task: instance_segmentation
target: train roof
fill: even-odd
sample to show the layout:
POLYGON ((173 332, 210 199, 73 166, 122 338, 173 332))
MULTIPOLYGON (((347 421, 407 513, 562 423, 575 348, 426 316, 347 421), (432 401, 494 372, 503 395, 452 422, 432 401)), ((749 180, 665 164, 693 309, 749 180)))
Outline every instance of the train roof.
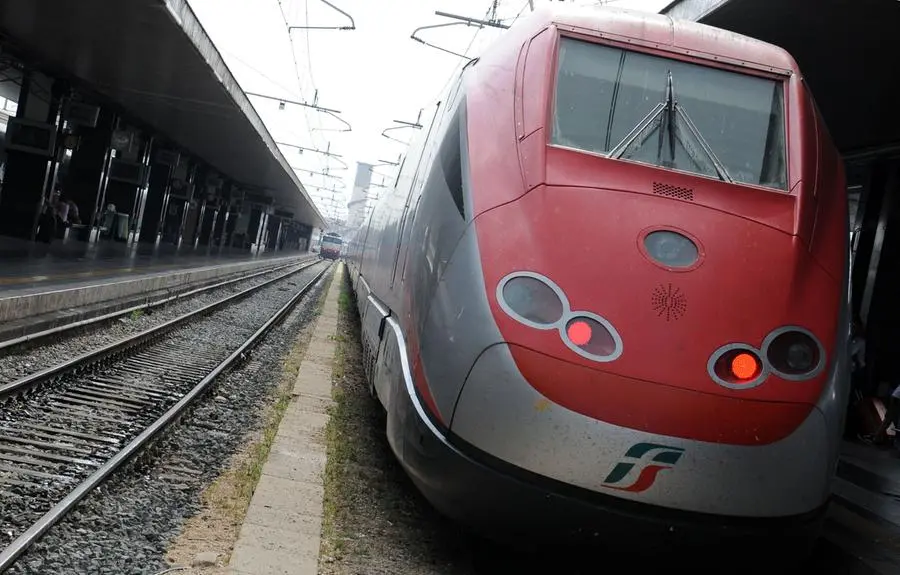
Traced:
POLYGON ((737 64, 752 65, 783 73, 798 73, 799 69, 793 57, 785 50, 777 46, 740 34, 691 21, 674 19, 666 15, 603 6, 595 4, 560 3, 538 9, 529 18, 533 27, 539 29, 554 25, 608 38, 622 40, 633 40, 661 47, 671 47, 703 56, 729 60, 737 64))

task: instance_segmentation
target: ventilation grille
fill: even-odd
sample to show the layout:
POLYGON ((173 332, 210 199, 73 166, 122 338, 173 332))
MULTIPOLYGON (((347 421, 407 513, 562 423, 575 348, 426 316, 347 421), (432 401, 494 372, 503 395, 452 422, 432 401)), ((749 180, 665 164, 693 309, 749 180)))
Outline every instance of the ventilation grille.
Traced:
POLYGON ((659 195, 687 201, 693 201, 694 199, 693 190, 690 188, 680 187, 668 184, 657 182, 653 182, 653 193, 659 195))
POLYGON ((687 298, 680 288, 676 287, 670 284, 660 284, 654 289, 651 295, 651 303, 653 311, 657 313, 658 317, 664 318, 667 321, 674 321, 679 319, 687 312, 687 298))

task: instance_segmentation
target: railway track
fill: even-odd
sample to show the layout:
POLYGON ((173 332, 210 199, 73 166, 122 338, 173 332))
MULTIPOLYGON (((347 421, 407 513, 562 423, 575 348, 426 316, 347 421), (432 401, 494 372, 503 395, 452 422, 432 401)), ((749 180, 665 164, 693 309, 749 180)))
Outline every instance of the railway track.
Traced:
POLYGON ((23 552, 88 494, 118 469, 154 442, 166 428, 180 419, 196 400, 204 395, 218 376, 247 356, 247 352, 301 300, 332 266, 317 260, 148 330, 0 387, 0 573, 10 567, 23 552), (237 303, 258 291, 260 297, 237 303), (299 288, 293 291, 283 285, 293 283, 299 288))

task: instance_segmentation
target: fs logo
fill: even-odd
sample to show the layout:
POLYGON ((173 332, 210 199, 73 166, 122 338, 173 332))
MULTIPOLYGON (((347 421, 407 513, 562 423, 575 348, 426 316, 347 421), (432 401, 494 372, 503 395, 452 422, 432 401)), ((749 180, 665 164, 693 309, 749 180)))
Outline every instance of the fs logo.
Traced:
POLYGON ((639 493, 647 490, 653 485, 659 472, 671 468, 677 463, 684 452, 683 448, 673 447, 649 443, 639 443, 630 447, 625 455, 626 460, 618 463, 605 479, 602 485, 608 488, 635 493, 639 493), (636 467, 640 468, 639 475, 629 483, 625 481, 629 476, 633 477, 632 470, 636 467))

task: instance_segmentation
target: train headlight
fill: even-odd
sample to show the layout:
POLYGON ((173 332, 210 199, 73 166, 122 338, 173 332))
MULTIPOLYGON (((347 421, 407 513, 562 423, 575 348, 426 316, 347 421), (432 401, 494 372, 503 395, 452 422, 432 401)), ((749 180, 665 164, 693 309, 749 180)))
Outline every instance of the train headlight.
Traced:
POLYGON ((787 365, 791 368, 803 372, 809 371, 815 364, 815 347, 803 342, 801 343, 795 343, 790 346, 787 351, 787 365))
POLYGON ((499 305, 510 317, 530 327, 542 330, 557 330, 564 344, 580 356, 596 362, 610 362, 621 356, 623 350, 622 339, 610 322, 597 314, 585 311, 573 311, 563 290, 546 276, 531 271, 518 271, 505 276, 498 284, 496 294, 499 305))
POLYGON ((499 300, 509 314, 527 324, 543 329, 550 329, 562 318, 564 311, 564 303, 552 287, 539 279, 531 276, 519 275, 508 280, 502 287, 501 292, 502 296, 499 300))
POLYGON ((819 374, 824 367, 825 352, 821 344, 812 333, 805 329, 793 326, 787 326, 775 330, 764 340, 763 351, 773 373, 784 379, 793 380, 800 380, 812 378, 819 374))
POLYGON ((669 230, 656 230, 644 235, 643 245, 647 255, 657 263, 667 268, 689 268, 695 265, 700 257, 700 252, 696 243, 683 234, 669 230))

